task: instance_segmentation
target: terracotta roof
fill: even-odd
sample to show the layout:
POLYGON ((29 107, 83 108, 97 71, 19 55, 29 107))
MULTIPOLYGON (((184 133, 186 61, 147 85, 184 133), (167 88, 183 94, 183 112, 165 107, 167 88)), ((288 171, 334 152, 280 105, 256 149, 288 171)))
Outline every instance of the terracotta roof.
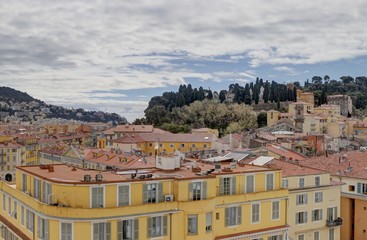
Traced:
POLYGON ((280 156, 282 156, 286 158, 286 159, 297 160, 305 160, 306 158, 306 157, 300 154, 293 151, 280 146, 275 145, 271 144, 269 144, 264 148, 280 156))
POLYGON ((327 158, 324 154, 324 156, 320 156, 315 158, 310 158, 302 162, 303 165, 309 166, 330 172, 332 175, 336 175, 367 179, 367 160, 366 162, 367 156, 367 152, 353 151, 349 152, 345 152, 336 154, 329 154, 327 158))
POLYGON ((158 142, 156 141, 163 142, 211 142, 215 140, 216 140, 216 138, 214 134, 209 134, 211 133, 205 134, 163 134, 147 133, 143 133, 138 135, 145 141, 148 142, 158 142))
POLYGON ((282 171, 282 176, 285 177, 295 176, 308 175, 314 175, 326 173, 328 172, 319 169, 303 166, 299 164, 289 162, 281 160, 275 159, 273 159, 270 164, 266 165, 268 166, 275 169, 281 169, 282 171))
MULTIPOLYGON (((97 184, 114 182, 135 181, 143 181, 138 178, 131 179, 131 173, 135 173, 136 168, 131 168, 124 171, 118 172, 100 171, 84 169, 68 166, 65 164, 52 164, 52 165, 47 165, 21 166, 17 166, 17 169, 51 181, 66 184, 97 184), (102 174, 103 180, 102 182, 97 181, 85 182, 83 180, 84 175, 90 175, 94 181, 96 174, 102 174), (50 172, 50 167, 54 169, 50 172)), ((238 165, 235 169, 228 171, 223 171, 224 167, 229 166, 229 164, 222 164, 222 170, 219 172, 213 172, 207 175, 200 175, 200 171, 206 171, 214 169, 214 165, 200 162, 195 163, 199 172, 193 172, 191 167, 193 163, 191 162, 183 165, 177 169, 169 171, 162 170, 155 168, 146 169, 138 171, 138 175, 144 173, 151 173, 154 175, 154 179, 181 179, 204 178, 209 178, 214 177, 217 175, 225 175, 242 174, 245 172, 259 172, 274 171, 274 169, 252 165, 238 165)))

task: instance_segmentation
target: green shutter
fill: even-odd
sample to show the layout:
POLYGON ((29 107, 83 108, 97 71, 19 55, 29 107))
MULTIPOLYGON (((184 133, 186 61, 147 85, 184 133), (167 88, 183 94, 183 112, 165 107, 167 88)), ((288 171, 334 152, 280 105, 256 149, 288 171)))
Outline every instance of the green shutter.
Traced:
POLYGON ((152 229, 152 218, 150 217, 148 218, 147 219, 147 235, 149 239, 151 237, 152 229))
POLYGON ((123 221, 119 221, 117 224, 117 237, 118 239, 122 239, 123 235, 122 236, 123 226, 123 221))
POLYGON ((222 178, 220 178, 219 194, 220 195, 224 195, 224 179, 222 178))
POLYGON ((193 200, 193 183, 191 182, 189 182, 188 187, 188 196, 189 200, 193 200))
POLYGON ((232 177, 231 188, 231 194, 236 194, 236 176, 234 176, 232 177))
POLYGON ((158 201, 156 202, 164 202, 163 189, 163 183, 159 182, 161 183, 156 184, 158 185, 158 201))
POLYGON ((139 220, 137 219, 132 220, 135 222, 133 222, 134 226, 134 232, 133 239, 135 240, 139 240, 139 220))
POLYGON ((207 181, 203 181, 202 184, 202 199, 207 199, 207 181))
POLYGON ((242 221, 242 206, 238 206, 237 209, 237 215, 238 213, 237 218, 237 225, 240 225, 242 221))
POLYGON ((361 183, 357 183, 357 193, 362 193, 362 184, 361 183))
POLYGON ((226 208, 225 211, 225 226, 229 226, 229 208, 226 208))
POLYGON ((167 234, 167 216, 163 216, 163 235, 166 236, 167 234))
POLYGON ((147 203, 148 201, 148 195, 147 188, 147 184, 143 184, 143 203, 147 203))
POLYGON ((106 224, 106 240, 111 240, 111 224, 112 223, 108 222, 106 224))

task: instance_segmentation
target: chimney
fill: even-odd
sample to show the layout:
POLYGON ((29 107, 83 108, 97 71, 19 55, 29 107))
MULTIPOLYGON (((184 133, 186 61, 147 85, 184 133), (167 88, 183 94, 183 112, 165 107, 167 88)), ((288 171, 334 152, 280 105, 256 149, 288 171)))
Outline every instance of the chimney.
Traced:
POLYGON ((50 165, 48 168, 49 173, 50 172, 54 172, 54 166, 50 165))

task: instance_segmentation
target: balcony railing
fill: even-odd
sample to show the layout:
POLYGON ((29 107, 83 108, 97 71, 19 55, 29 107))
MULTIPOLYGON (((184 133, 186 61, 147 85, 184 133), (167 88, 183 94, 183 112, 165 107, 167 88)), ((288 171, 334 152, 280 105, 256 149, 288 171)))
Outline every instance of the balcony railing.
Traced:
POLYGON ((326 226, 331 227, 337 226, 341 226, 343 224, 343 220, 342 218, 338 218, 334 220, 326 220, 326 226))

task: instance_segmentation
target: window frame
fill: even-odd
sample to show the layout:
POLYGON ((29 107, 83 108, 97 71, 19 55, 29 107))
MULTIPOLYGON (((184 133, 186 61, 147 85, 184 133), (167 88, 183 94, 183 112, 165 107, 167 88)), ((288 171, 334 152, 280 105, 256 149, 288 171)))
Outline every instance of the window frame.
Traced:
POLYGON ((271 201, 272 205, 271 212, 272 213, 271 220, 280 220, 280 200, 273 200, 271 201), (277 203, 278 205, 278 209, 276 210, 274 210, 274 203, 277 203), (274 217, 274 211, 276 211, 275 213, 277 213, 277 217, 275 219, 274 217))
POLYGON ((198 235, 198 214, 188 214, 187 217, 187 235, 198 235), (193 226, 194 230, 193 232, 190 232, 190 226, 193 226))
POLYGON ((257 224, 261 222, 261 203, 259 202, 254 202, 256 203, 252 203, 251 206, 251 224, 257 224), (258 213, 254 213, 254 206, 257 205, 258 205, 258 213), (254 215, 256 216, 257 214, 258 218, 257 216, 257 221, 254 221, 254 215))
POLYGON ((105 186, 97 185, 99 186, 90 186, 90 208, 105 208, 106 206, 106 197, 105 186), (103 191, 103 195, 102 197, 103 203, 101 207, 94 207, 93 204, 93 189, 102 189, 103 191))
POLYGON ((117 187, 117 207, 128 206, 132 205, 131 204, 131 184, 119 184, 115 187, 117 187), (123 204, 125 201, 125 203, 127 202, 122 199, 122 204, 119 203, 121 203, 120 194, 120 187, 128 187, 128 202, 127 204, 123 204))
MULTIPOLYGON (((68 240, 67 236, 64 236, 67 238, 63 238, 63 233, 62 228, 63 224, 70 224, 71 228, 69 229, 71 229, 71 233, 70 234, 71 240, 75 239, 74 238, 74 223, 72 222, 64 221, 60 221, 59 224, 59 235, 60 233, 59 239, 62 240, 68 240)), ((92 230, 93 232, 93 229, 92 230)))

